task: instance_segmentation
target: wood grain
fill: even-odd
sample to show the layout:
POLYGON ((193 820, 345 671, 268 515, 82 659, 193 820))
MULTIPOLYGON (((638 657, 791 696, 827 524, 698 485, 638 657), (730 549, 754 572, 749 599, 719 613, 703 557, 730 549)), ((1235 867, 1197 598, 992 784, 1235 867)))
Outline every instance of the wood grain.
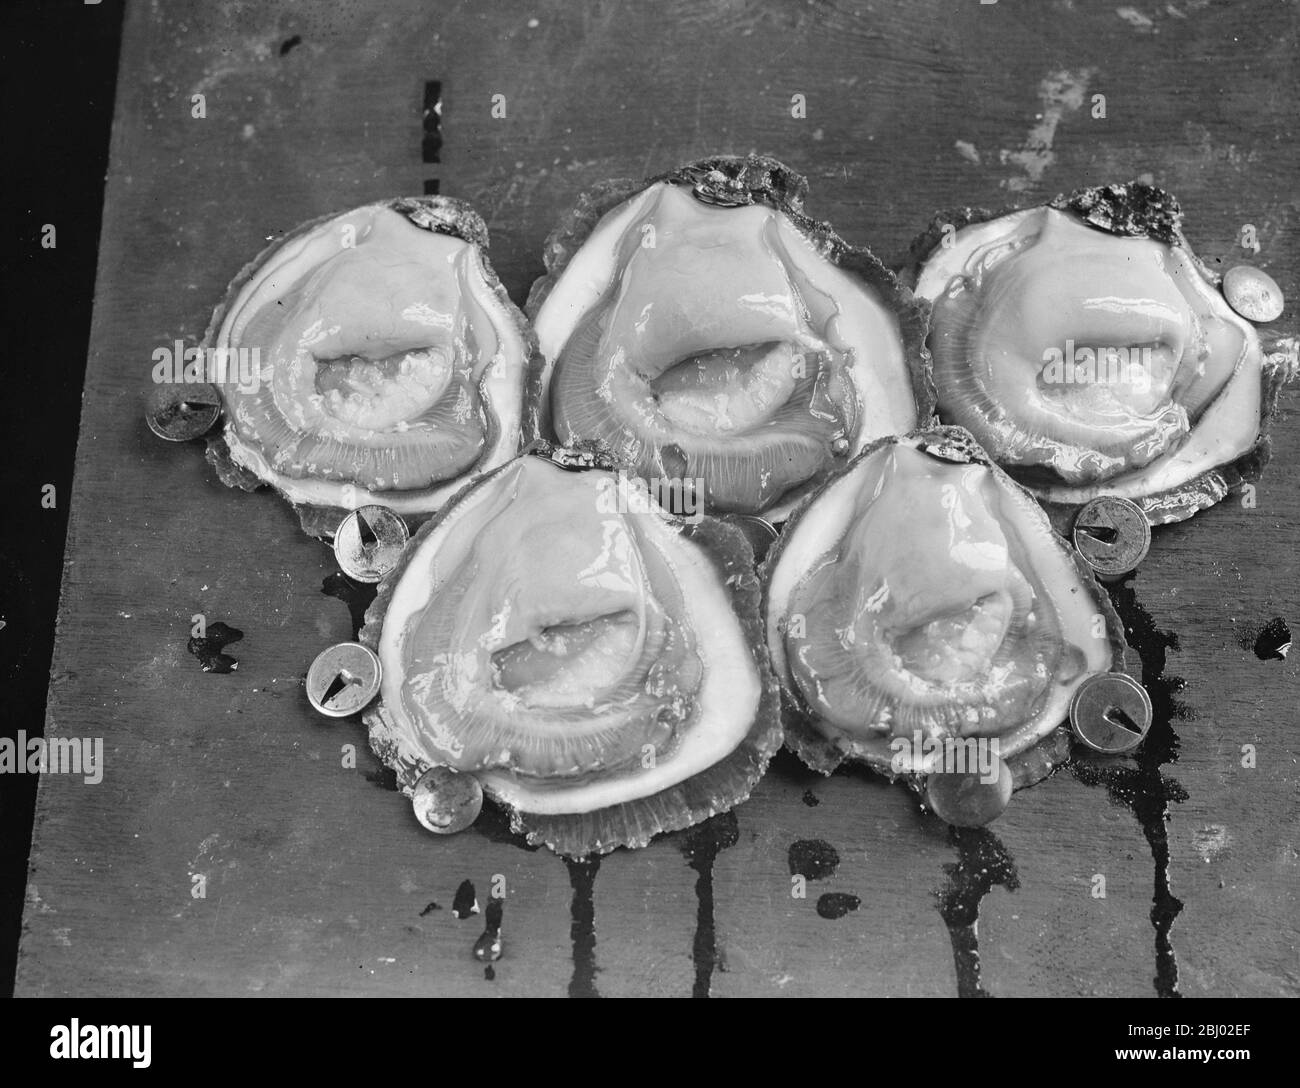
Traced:
MULTIPOLYGON (((299 682, 316 651, 351 634, 346 607, 319 590, 333 563, 272 494, 237 494, 219 485, 196 447, 168 448, 148 434, 140 414, 154 348, 200 334, 226 283, 268 237, 329 211, 420 188, 427 177, 480 206, 493 233, 493 261, 517 301, 540 270, 541 243, 559 213, 596 179, 650 174, 710 152, 764 150, 811 176, 810 211, 887 258, 900 254, 937 208, 1041 199, 1080 185, 1147 175, 1181 196, 1191 239, 1211 265, 1239 261, 1238 228, 1257 226, 1260 264, 1298 301, 1295 3, 1192 0, 1139 6, 1151 25, 1135 27, 1107 3, 905 0, 532 3, 243 4, 190 1, 131 5, 125 35, 47 735, 104 737, 108 770, 98 786, 53 774, 42 780, 17 988, 20 994, 678 994, 956 994, 960 982, 939 902, 960 856, 947 831, 902 792, 856 772, 821 780, 783 757, 736 817, 736 841, 692 869, 681 835, 602 860, 587 898, 565 862, 480 828, 444 842, 426 836, 366 752, 360 727, 314 717, 299 682), (470 951, 484 919, 452 917, 451 896, 469 878, 484 905, 495 873, 506 877, 505 952, 490 982, 470 951), (194 613, 243 629, 235 674, 205 675, 184 648, 194 613), (837 872, 793 899, 787 853, 795 839, 826 839, 842 857, 837 872), (442 163, 421 163, 423 86, 443 83, 442 163), (860 908, 833 921, 817 916, 816 899, 828 890, 858 895, 860 908), (506 95, 507 118, 490 118, 491 95, 506 95), (791 95, 806 95, 807 118, 791 117, 791 95), (1106 94, 1106 119, 1090 117, 1095 93, 1106 94), (193 875, 206 876, 207 898, 191 897, 193 875), (206 119, 190 116, 196 93, 206 95, 206 119), (358 748, 357 769, 343 767, 343 745, 358 748), (713 908, 700 906, 707 871, 713 908)), ((1184 525, 1161 530, 1133 586, 1157 627, 1179 635, 1164 672, 1185 678, 1176 762, 1161 767, 1187 794, 1168 808, 1169 885, 1183 905, 1169 932, 1182 994, 1300 994, 1296 693, 1300 659, 1262 662, 1238 643, 1246 630, 1278 614, 1297 624, 1300 433, 1291 390, 1276 429, 1276 458, 1250 510, 1234 499, 1184 525), (1241 745, 1257 745, 1258 767, 1241 767, 1241 745)), ((1154 994, 1153 858, 1141 826, 1128 810, 1068 771, 1025 793, 990 830, 1015 872, 979 902, 980 985, 990 994, 1154 994), (1096 873, 1108 879, 1104 901, 1089 894, 1096 873)))

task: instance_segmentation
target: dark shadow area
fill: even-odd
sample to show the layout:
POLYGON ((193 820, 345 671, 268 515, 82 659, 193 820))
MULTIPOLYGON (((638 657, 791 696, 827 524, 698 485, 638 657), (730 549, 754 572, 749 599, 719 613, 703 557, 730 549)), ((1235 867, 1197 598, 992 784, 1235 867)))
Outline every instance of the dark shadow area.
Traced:
MULTIPOLYGON (((0 678, 4 693, 0 735, 12 742, 41 735, 55 628, 90 323, 123 11, 122 2, 11 0, 0 8, 0 76, 8 152, 2 282, 6 343, 0 429, 5 448, 0 473, 5 495, 4 533, 0 537, 0 678)), ((11 749, 23 773, 0 773, 0 994, 12 995, 38 775, 26 772, 26 752, 11 749)))

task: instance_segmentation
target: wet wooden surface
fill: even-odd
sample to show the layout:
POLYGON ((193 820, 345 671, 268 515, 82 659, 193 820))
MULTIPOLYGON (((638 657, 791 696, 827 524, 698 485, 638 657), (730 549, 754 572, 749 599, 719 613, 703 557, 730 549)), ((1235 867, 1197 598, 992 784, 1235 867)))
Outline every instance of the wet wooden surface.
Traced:
POLYGON ((1296 3, 1189 0, 1131 6, 1041 0, 817 2, 243 4, 194 2, 131 5, 127 19, 47 733, 104 738, 107 770, 100 784, 49 774, 41 784, 17 990, 24 994, 958 994, 1293 994, 1300 992, 1297 681, 1300 659, 1260 661, 1240 640, 1274 615, 1299 622, 1300 425, 1292 390, 1276 430, 1276 460, 1249 509, 1237 500, 1158 534, 1126 605, 1162 715, 1162 745, 1144 763, 1061 775, 1019 796, 989 833, 955 839, 899 790, 857 773, 820 779, 783 757, 735 819, 582 867, 479 828, 447 841, 426 836, 366 751, 358 724, 324 722, 309 710, 299 680, 317 650, 352 633, 346 605, 320 591, 333 562, 274 495, 233 493, 218 483, 198 448, 154 441, 140 418, 154 348, 199 335, 225 284, 267 238, 322 213, 421 188, 427 178, 480 206, 493 230, 493 261, 517 301, 540 270, 540 245, 556 216, 588 182, 660 171, 709 152, 764 150, 810 175, 809 210, 889 259, 942 207, 1045 198, 1062 189, 1147 174, 1182 197, 1191 239, 1211 265, 1237 262, 1242 225, 1255 225, 1261 264, 1297 303, 1296 3), (490 981, 470 952, 484 917, 453 918, 453 894, 468 879, 484 906, 496 875, 505 878, 504 955, 490 981), (242 629, 234 674, 204 674, 185 646, 196 613, 242 629), (798 839, 824 840, 839 852, 839 870, 792 898, 789 847, 798 839), (443 82, 443 162, 421 163, 421 109, 426 80, 443 82), (859 897, 860 908, 833 920, 818 915, 819 897, 837 891, 859 897), (492 95, 505 95, 506 118, 491 118, 492 95), (193 94, 205 95, 206 118, 192 117, 193 94), (792 117, 794 94, 806 96, 806 118, 792 117))

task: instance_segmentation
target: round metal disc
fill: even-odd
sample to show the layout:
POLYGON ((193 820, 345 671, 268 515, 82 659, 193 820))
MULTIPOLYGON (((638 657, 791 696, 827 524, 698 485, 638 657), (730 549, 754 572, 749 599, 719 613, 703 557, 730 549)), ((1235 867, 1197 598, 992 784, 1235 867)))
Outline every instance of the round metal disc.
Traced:
POLYGON ((475 775, 460 772, 448 767, 438 766, 426 771, 417 782, 413 790, 412 803, 416 818, 427 830, 439 834, 453 834, 464 830, 474 824, 483 806, 483 790, 475 775))
POLYGON ((146 421, 152 432, 159 437, 169 441, 182 442, 201 437, 213 428, 220 417, 222 408, 221 396, 215 386, 207 383, 176 383, 157 383, 150 392, 146 407, 146 421))
POLYGON ((395 568, 409 535, 404 520, 388 508, 378 505, 367 505, 349 513, 341 523, 335 534, 333 545, 335 557, 342 571, 349 577, 359 582, 376 583, 395 568))
MULTIPOLYGON (((982 826, 997 818, 1007 807, 1013 793, 1013 772, 1001 757, 994 757, 986 776, 977 769, 960 770, 941 769, 929 775, 926 780, 926 799, 929 806, 938 816, 950 825, 966 827, 982 826)), ((945 753, 944 768, 950 768, 956 765, 945 753)))
POLYGON ((764 559, 771 545, 778 537, 778 532, 772 524, 762 517, 750 515, 735 515, 730 519, 749 541, 754 554, 755 561, 760 562, 764 559))
POLYGON ((1085 744, 1096 751, 1108 754, 1118 754, 1135 748, 1145 737, 1152 723, 1152 704, 1146 689, 1133 678, 1123 673, 1100 673, 1089 678, 1074 692, 1069 709, 1069 719, 1075 735, 1085 744))
POLYGON ((1263 323, 1272 322, 1282 315, 1285 302, 1281 288, 1272 278, 1262 271, 1250 265, 1239 265, 1232 268, 1224 275, 1222 286, 1224 297, 1234 311, 1250 321, 1263 323))
POLYGON ((306 681, 306 690, 310 703, 320 713, 331 718, 343 718, 358 712, 371 702, 378 693, 382 674, 379 658, 367 647, 357 642, 343 642, 330 647, 317 656, 308 670, 306 681))
POLYGON ((1136 568, 1148 552, 1151 539, 1150 523, 1141 508, 1129 500, 1115 496, 1101 496, 1082 506, 1074 521, 1072 534, 1074 546, 1097 574, 1104 578, 1117 578, 1136 568))

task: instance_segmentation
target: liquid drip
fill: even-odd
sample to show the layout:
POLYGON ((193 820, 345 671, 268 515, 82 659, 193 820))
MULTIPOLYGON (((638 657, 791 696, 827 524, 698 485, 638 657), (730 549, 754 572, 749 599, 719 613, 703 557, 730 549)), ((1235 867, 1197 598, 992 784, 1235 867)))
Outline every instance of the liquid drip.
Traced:
POLYGON ((238 668, 238 660, 222 652, 225 646, 243 639, 243 632, 222 622, 217 622, 207 626, 205 637, 191 637, 187 644, 187 651, 198 658, 202 671, 228 675, 238 668))
POLYGON ((717 942, 714 913, 713 869, 718 853, 737 844, 739 833, 735 813, 729 811, 712 817, 682 833, 678 845, 691 868, 696 871, 697 919, 692 956, 696 971, 692 997, 709 998, 714 968, 725 970, 723 956, 717 942))
POLYGON ((475 943, 473 950, 474 956, 481 961, 494 962, 500 959, 503 953, 503 945, 500 931, 503 918, 504 899, 494 897, 489 900, 485 917, 485 930, 475 943))
POLYGON ((938 909, 949 931, 960 997, 991 997, 981 986, 977 927, 980 903, 994 886, 1003 886, 1013 892, 1020 886, 1014 860, 996 835, 985 828, 949 827, 949 842, 958 850, 958 862, 943 865, 949 880, 947 886, 936 893, 938 909))
POLYGON ((460 884, 455 894, 452 907, 453 914, 458 920, 462 920, 480 911, 477 901, 475 886, 468 878, 460 884))
POLYGON ((360 584, 352 581, 340 572, 336 572, 323 579, 321 592, 344 602, 348 606, 352 627, 352 640, 356 640, 365 621, 365 614, 370 604, 374 601, 378 587, 374 585, 360 584))
POLYGON ((570 935, 572 947, 573 971, 568 990, 570 998, 595 998, 600 996, 595 985, 596 966, 593 891, 595 878, 600 866, 599 855, 583 859, 564 858, 572 890, 570 935))
POLYGON ((377 764, 376 769, 363 772, 365 780, 375 786, 386 791, 395 792, 399 789, 396 773, 392 768, 382 764, 377 764))
POLYGON ((1243 641, 1244 648, 1251 649, 1259 660, 1284 660, 1290 650, 1292 639, 1290 630, 1285 620, 1281 616, 1273 618, 1256 632, 1252 632, 1243 641))
POLYGON ((799 840, 791 844, 788 853, 788 862, 791 875, 801 875, 809 880, 825 879, 833 875, 840 864, 840 856, 831 844, 823 840, 799 840))
POLYGON ((511 830, 509 814, 495 803, 485 803, 479 816, 472 827, 491 842, 508 844, 531 853, 540 849, 540 844, 530 844, 523 835, 511 830))
POLYGON ((819 897, 816 907, 817 914, 824 919, 833 920, 841 918, 859 908, 861 901, 859 897, 850 893, 836 892, 826 893, 819 897))
POLYGON ((1188 708, 1173 697, 1185 686, 1182 678, 1164 675, 1167 649, 1178 650, 1178 639, 1175 633, 1157 629, 1150 613, 1136 600, 1131 575, 1107 588, 1125 627, 1126 638, 1142 660, 1141 680, 1152 700, 1152 725, 1132 764, 1098 765, 1083 759, 1072 764, 1076 778, 1088 785, 1104 785, 1112 801, 1129 809, 1140 823, 1154 861, 1154 890, 1150 915, 1155 934, 1156 973, 1153 982, 1158 997, 1178 997, 1178 968, 1171 938, 1172 924, 1183 908, 1183 902, 1172 894, 1169 872, 1169 844, 1167 824, 1170 804, 1187 800, 1188 792, 1174 779, 1162 773, 1161 766, 1178 761, 1179 739, 1171 723, 1191 717, 1188 708))

